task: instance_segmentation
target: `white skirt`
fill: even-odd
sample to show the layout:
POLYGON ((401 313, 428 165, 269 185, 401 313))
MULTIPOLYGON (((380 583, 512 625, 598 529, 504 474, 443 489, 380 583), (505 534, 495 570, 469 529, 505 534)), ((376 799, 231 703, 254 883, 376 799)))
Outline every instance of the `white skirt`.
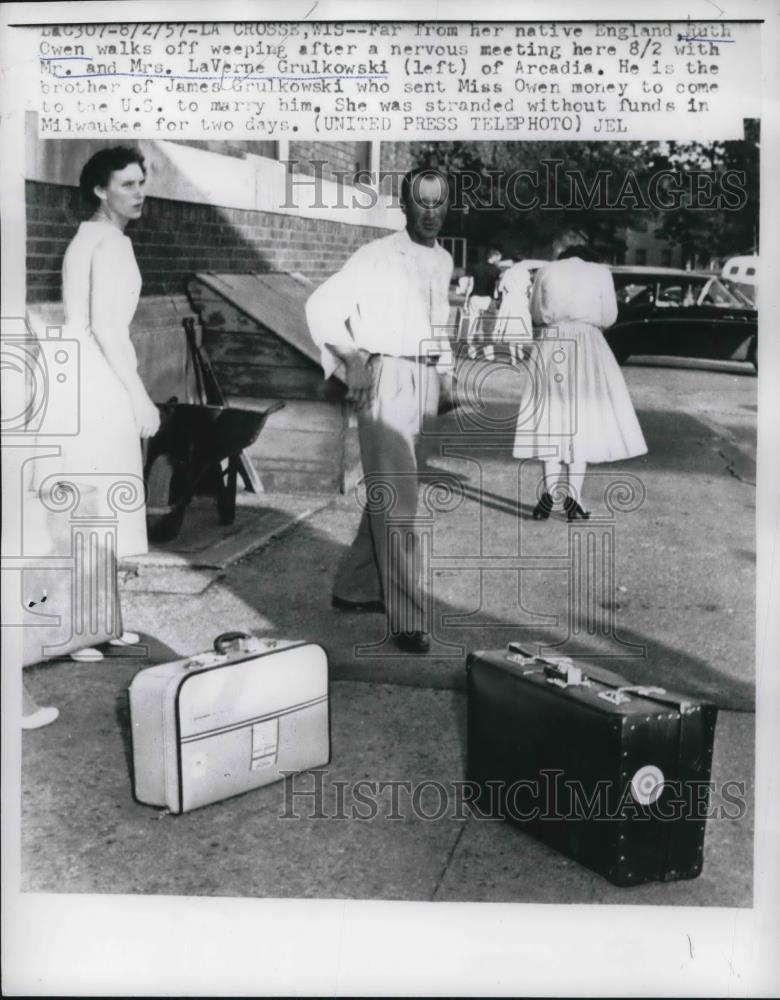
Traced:
POLYGON ((528 395, 522 399, 517 423, 513 455, 518 458, 537 458, 568 463, 597 463, 617 461, 645 454, 647 447, 620 368, 601 331, 590 324, 572 324, 534 330, 535 340, 527 349, 526 363, 530 379, 528 395))
MULTIPOLYGON (((51 438, 59 450, 59 455, 49 454, 34 461, 31 480, 32 490, 43 499, 42 515, 52 529, 51 522, 69 518, 78 521, 86 517, 116 530, 116 554, 119 558, 148 552, 145 513, 145 488, 143 475, 141 443, 129 394, 106 360, 99 348, 87 335, 80 338, 78 395, 78 433, 51 438), (71 483, 64 490, 60 482, 71 483)), ((55 394, 48 405, 53 412, 47 414, 47 424, 52 427, 72 423, 72 414, 64 413, 59 417, 55 409, 61 404, 55 394)), ((61 533, 59 525, 54 532, 58 540, 61 533)))

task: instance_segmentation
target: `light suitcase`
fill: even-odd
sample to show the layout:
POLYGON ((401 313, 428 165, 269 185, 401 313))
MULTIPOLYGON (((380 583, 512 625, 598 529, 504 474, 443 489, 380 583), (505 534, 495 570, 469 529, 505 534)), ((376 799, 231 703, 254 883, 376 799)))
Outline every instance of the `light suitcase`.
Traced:
POLYGON ((538 659, 511 642, 506 650, 472 653, 468 660, 468 778, 479 784, 481 810, 521 825, 524 830, 622 886, 695 877, 701 872, 717 706, 653 687, 634 686, 608 670, 563 658, 538 659))
POLYGON ((167 808, 171 813, 181 813, 282 780, 286 772, 297 772, 326 764, 330 759, 328 667, 325 651, 313 643, 252 638, 244 633, 226 633, 215 640, 214 651, 143 669, 132 680, 129 691, 135 796, 139 802, 167 808))

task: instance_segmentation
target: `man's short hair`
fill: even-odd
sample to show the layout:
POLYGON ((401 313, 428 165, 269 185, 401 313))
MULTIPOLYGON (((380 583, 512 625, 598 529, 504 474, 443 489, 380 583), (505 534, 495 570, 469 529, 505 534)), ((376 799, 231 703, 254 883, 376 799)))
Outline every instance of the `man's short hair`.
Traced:
POLYGON ((437 168, 429 167, 418 167, 407 172, 402 178, 400 190, 400 198, 402 203, 408 204, 412 197, 413 186, 419 189, 418 178, 428 177, 438 179, 442 182, 446 191, 449 192, 449 178, 445 173, 437 168))

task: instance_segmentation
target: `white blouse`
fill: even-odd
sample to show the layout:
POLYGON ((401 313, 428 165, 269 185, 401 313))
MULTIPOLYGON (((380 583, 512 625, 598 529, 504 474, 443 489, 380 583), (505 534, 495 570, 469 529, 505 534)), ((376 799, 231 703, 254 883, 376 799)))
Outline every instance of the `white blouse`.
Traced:
POLYGON ((79 339, 91 354, 98 348, 132 396, 145 394, 137 369, 137 356, 130 337, 129 326, 137 307, 142 283, 131 240, 110 223, 90 220, 82 223, 66 252, 63 263, 63 302, 68 334, 79 339))
POLYGON ((549 263, 540 269, 535 278, 531 298, 532 319, 535 326, 554 326, 566 323, 588 324, 603 330, 613 324, 617 316, 617 304, 611 272, 605 265, 585 261, 575 257, 549 263))
POLYGON ((104 329, 121 337, 128 336, 128 327, 137 307, 141 288, 141 277, 134 254, 131 240, 110 223, 90 220, 81 224, 77 233, 67 249, 63 263, 63 302, 66 320, 73 333, 90 331, 99 338, 104 329))
POLYGON ((341 269, 316 289, 306 303, 306 314, 312 338, 320 349, 325 378, 339 368, 339 362, 326 345, 347 349, 362 348, 371 353, 383 353, 398 356, 420 356, 426 343, 438 342, 440 354, 446 354, 450 346, 446 328, 450 310, 448 292, 453 263, 450 254, 437 244, 430 248, 415 244, 404 229, 364 245, 350 257, 341 269))

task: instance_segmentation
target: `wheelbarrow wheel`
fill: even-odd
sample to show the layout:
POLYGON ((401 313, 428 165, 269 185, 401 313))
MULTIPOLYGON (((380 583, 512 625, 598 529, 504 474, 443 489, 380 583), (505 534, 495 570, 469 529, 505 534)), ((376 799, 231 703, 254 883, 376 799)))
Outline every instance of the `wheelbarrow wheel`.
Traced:
POLYGON ((155 458, 147 474, 148 503, 147 510, 147 531, 150 542, 169 542, 178 535, 184 519, 186 507, 185 503, 175 503, 176 496, 181 497, 184 477, 170 454, 162 453, 155 458))
POLYGON ((239 462, 239 456, 231 456, 228 461, 227 470, 219 470, 217 490, 217 506, 220 523, 224 525, 234 524, 236 513, 236 497, 237 477, 239 462))

